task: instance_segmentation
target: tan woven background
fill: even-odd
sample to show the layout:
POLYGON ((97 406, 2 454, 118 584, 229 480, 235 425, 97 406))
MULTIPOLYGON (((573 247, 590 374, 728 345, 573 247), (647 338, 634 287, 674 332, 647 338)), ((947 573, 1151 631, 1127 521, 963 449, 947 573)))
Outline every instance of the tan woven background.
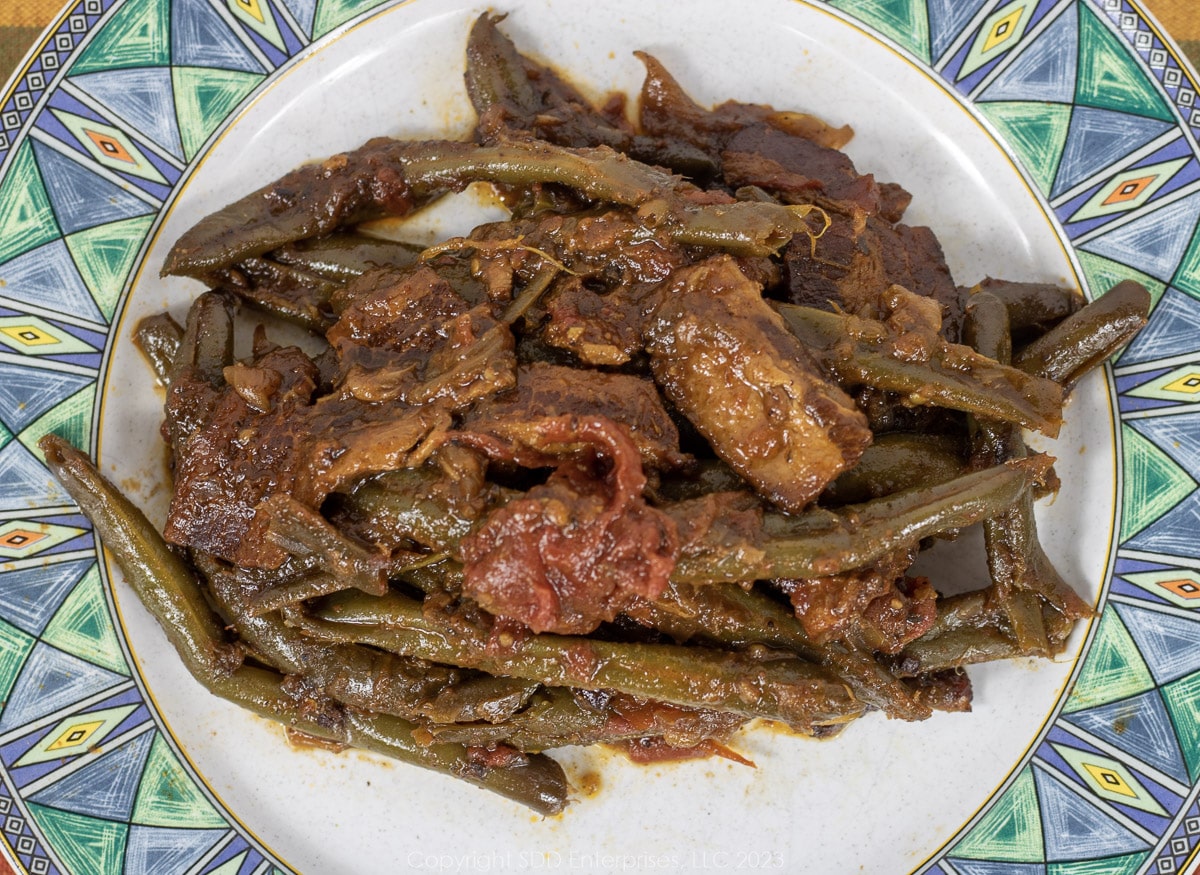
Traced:
MULTIPOLYGON (((0 0, 0 83, 6 82, 46 26, 57 17, 64 5, 60 0, 0 0)), ((1195 0, 1143 0, 1142 5, 1155 15, 1192 61, 1194 67, 1200 66, 1200 4, 1195 0)))

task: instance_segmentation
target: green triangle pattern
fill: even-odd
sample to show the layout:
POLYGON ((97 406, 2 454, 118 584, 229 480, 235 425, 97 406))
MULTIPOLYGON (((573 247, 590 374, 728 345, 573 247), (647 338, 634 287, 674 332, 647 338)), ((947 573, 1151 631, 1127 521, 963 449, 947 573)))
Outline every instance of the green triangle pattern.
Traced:
POLYGON ((207 829, 228 827, 228 823, 217 811, 182 767, 175 755, 161 735, 156 735, 144 769, 142 781, 131 817, 132 823, 148 826, 207 829))
POLYGON ((1044 858, 1043 836, 1039 806, 1034 779, 1030 767, 1026 766, 1017 776, 1010 786, 970 831, 951 851, 947 856, 1003 862, 1041 862, 1044 858))
POLYGON ((0 188, 0 228, 4 228, 4 234, 0 236, 0 264, 14 257, 57 238, 61 235, 39 170, 34 159, 30 140, 26 138, 17 151, 0 188))
POLYGON ((1152 307, 1158 303, 1166 289, 1166 284, 1146 274, 1098 255, 1080 250, 1076 250, 1075 254, 1093 292, 1098 296, 1125 279, 1132 279, 1141 283, 1151 295, 1152 307))
POLYGON ((1195 298, 1200 298, 1200 226, 1193 231, 1190 244, 1177 270, 1172 284, 1176 287, 1195 298))
POLYGON ((244 851, 227 861, 217 868, 208 871, 205 875, 238 875, 248 855, 248 851, 244 851))
POLYGON ((1196 673, 1164 685, 1161 691, 1163 699, 1180 742, 1192 783, 1200 781, 1200 673, 1196 673))
POLYGON ((177 66, 172 68, 172 80, 176 101, 176 109, 185 156, 190 161, 213 132, 229 115, 233 108, 266 77, 262 74, 196 67, 177 66))
POLYGON ((1076 102, 1080 104, 1173 122, 1175 118, 1169 105, 1152 84, 1153 79, 1140 68, 1130 48, 1105 26, 1084 2, 1080 4, 1079 40, 1080 44, 1079 56, 1081 60, 1078 70, 1076 88, 1076 102))
POLYGON ((925 63, 931 63, 930 36, 926 0, 831 0, 830 5, 860 20, 872 28, 891 38, 925 63))
POLYGON ((1150 854, 1149 850, 1129 855, 1105 858, 1096 860, 1050 864, 1047 869, 1047 875, 1132 875, 1139 870, 1150 854))
POLYGON ((1109 607, 1104 610, 1094 639, 1079 676, 1062 710, 1067 713, 1073 713, 1133 696, 1154 688, 1155 683, 1131 636, 1113 609, 1109 607))
POLYGON ((117 302, 154 218, 152 214, 86 229, 67 236, 65 241, 83 280, 104 316, 110 321, 114 318, 117 302))
POLYGON ((1036 102, 998 101, 977 103, 977 107, 997 129, 1004 141, 1010 146, 1042 193, 1049 197, 1069 130, 1071 107, 1066 105, 1036 102))
POLYGON ((33 803, 27 803, 28 809, 46 837, 64 863, 66 869, 74 875, 110 875, 121 871, 129 829, 128 825, 81 815, 33 803))
POLYGON ((88 447, 97 385, 94 383, 83 388, 41 416, 20 433, 19 440, 41 461, 44 457, 37 443, 43 436, 53 433, 71 442, 75 447, 88 447))
POLYGON ((120 674, 129 675, 129 669, 117 637, 113 621, 109 613, 98 566, 94 565, 73 589, 49 623, 42 636, 44 641, 76 656, 120 674))
POLYGON ((312 37, 314 41, 349 20, 385 2, 385 0, 321 0, 315 12, 312 37))
POLYGON ((35 639, 8 623, 0 619, 0 701, 6 700, 27 658, 35 643, 35 639))
POLYGON ((1125 541, 1159 518, 1197 488, 1197 482, 1156 446, 1126 424, 1122 429, 1124 465, 1124 483, 1120 540, 1125 541))
POLYGON ((13 435, 3 423, 0 423, 0 448, 6 446, 13 437, 13 435))
POLYGON ((139 0, 139 2, 127 2, 120 6, 106 26, 99 30, 91 42, 71 67, 72 75, 134 67, 165 66, 170 65, 170 0, 139 0))

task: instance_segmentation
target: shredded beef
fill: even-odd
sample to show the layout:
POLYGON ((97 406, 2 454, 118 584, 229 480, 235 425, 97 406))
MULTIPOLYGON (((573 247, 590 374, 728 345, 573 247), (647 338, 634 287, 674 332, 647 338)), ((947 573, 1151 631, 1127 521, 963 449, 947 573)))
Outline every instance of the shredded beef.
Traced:
MULTIPOLYGON (((544 420, 533 437, 536 450, 564 444, 585 444, 592 450, 561 463, 547 482, 493 511, 479 528, 459 543, 464 566, 463 591, 496 616, 521 622, 534 631, 580 634, 594 630, 602 621, 612 620, 633 597, 656 599, 667 585, 678 552, 678 537, 672 520, 646 504, 642 496, 645 480, 636 447, 623 427, 605 418, 565 416, 544 420)), ((495 451, 495 440, 484 443, 495 451)))
POLYGON ((464 415, 462 430, 492 435, 508 443, 539 447, 556 455, 563 455, 579 447, 556 448, 546 444, 543 431, 545 420, 565 416, 602 416, 624 427, 633 441, 645 466, 659 468, 677 468, 688 460, 679 447, 679 434, 652 381, 636 376, 613 374, 543 363, 533 363, 518 367, 516 390, 483 400, 464 415))

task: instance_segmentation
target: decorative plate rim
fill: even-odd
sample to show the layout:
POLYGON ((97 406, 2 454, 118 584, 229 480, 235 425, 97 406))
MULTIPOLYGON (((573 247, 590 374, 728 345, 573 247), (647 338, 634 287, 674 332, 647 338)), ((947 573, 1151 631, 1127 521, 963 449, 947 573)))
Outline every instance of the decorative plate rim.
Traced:
MULTIPOLYGON (((1107 858, 1123 872, 1176 872, 1195 860, 1200 842, 1200 715, 1185 702, 1200 686, 1200 660, 1186 660, 1170 642, 1183 641, 1200 617, 1200 560, 1187 554, 1185 519, 1199 511, 1200 446, 1179 445, 1200 396, 1200 353, 1178 337, 1200 314, 1200 115, 1196 74, 1152 16, 1128 0, 970 0, 955 32, 934 32, 935 13, 925 0, 794 0, 835 15, 924 67, 1007 147, 1031 190, 1056 222, 1069 260, 1088 284, 1112 276, 1112 264, 1150 279, 1156 302, 1152 328, 1112 364, 1108 384, 1118 441, 1119 503, 1101 605, 1068 686, 1022 760, 981 811, 917 870, 966 875, 994 862, 1058 872, 1107 858), (1120 64, 1116 83, 1082 82, 1083 64, 1072 71, 1072 94, 1048 78, 1042 100, 1018 100, 1016 71, 1045 46, 1037 38, 1074 14, 1076 44, 1087 38, 1120 64), (1082 148, 1087 117, 1117 110, 1143 121, 1116 157, 1095 167, 1069 151, 1082 148), (1083 799, 1096 832, 1082 854, 1048 832, 1046 811, 1083 799), (1153 732, 1173 732, 1177 751, 1125 750, 1119 743, 1132 726, 1147 745, 1153 732), (1176 217, 1193 230, 1162 242, 1147 239, 1176 217), (1035 118, 1009 105, 1034 102, 1054 116, 1038 131, 1035 118), (924 26, 906 31, 897 11, 924 12, 924 26), (1136 112, 1115 109, 1112 86, 1136 112), (1157 244, 1150 255, 1134 256, 1133 246, 1157 244), (1055 160, 1050 174, 1036 159, 1055 160)), ((164 145, 123 119, 108 125, 85 96, 62 86, 68 72, 88 68, 88 51, 137 0, 79 0, 67 6, 20 65, 0 99, 0 224, 0 275, 17 270, 32 297, 16 299, 0 288, 0 367, 7 376, 26 368, 54 385, 33 406, 14 413, 6 404, 29 387, 0 387, 0 484, 17 488, 32 481, 35 437, 52 429, 94 448, 101 399, 95 390, 112 349, 104 330, 120 313, 146 247, 210 138, 308 50, 407 0, 212 0, 211 5, 263 69, 257 80, 229 81, 224 114, 164 145), (142 205, 122 202, 122 248, 113 263, 79 266, 94 216, 55 217, 32 142, 47 143, 40 119, 47 111, 90 152, 98 175, 112 186, 135 180, 142 205), (51 245, 71 250, 79 277, 75 314, 52 306, 21 257, 51 245), (38 210, 49 211, 57 236, 39 224, 38 210), (30 198, 23 183, 35 177, 41 189, 30 198)), ((108 747, 126 745, 196 790, 191 828, 209 842, 187 864, 206 873, 242 857, 244 868, 287 868, 215 799, 152 710, 123 638, 112 628, 113 600, 99 567, 89 525, 53 487, 34 496, 37 508, 0 505, 0 592, 51 592, 58 610, 48 613, 0 600, 0 731, 0 807, 4 853, 30 872, 71 871, 66 836, 77 824, 25 799, 27 788, 52 782, 56 764, 102 739, 108 747), (111 628, 89 633, 86 674, 108 685, 69 687, 67 664, 45 655, 47 640, 63 645, 103 615, 111 628), (55 707, 38 711, 18 695, 21 683, 57 682, 55 707)), ((126 823, 128 834, 154 819, 126 823)))

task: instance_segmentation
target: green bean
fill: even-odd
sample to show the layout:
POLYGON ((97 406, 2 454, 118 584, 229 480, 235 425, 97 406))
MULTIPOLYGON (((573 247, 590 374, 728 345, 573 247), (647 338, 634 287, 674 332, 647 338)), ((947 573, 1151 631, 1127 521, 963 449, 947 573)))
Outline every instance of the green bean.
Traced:
POLYGON ((667 233, 743 254, 772 254, 796 233, 811 231, 805 221, 815 208, 767 203, 696 204, 687 197, 694 189, 676 177, 605 147, 569 149, 538 141, 512 141, 489 147, 454 141, 403 141, 376 139, 356 151, 333 157, 318 165, 304 165, 271 184, 202 219, 178 240, 168 255, 163 273, 202 277, 299 240, 330 233, 342 227, 386 215, 403 216, 443 194, 477 180, 520 186, 553 182, 572 188, 591 200, 637 207, 648 224, 661 226, 667 233), (379 173, 389 174, 390 185, 364 185, 365 177, 378 178, 379 173), (306 191, 307 197, 297 198, 296 191, 306 191))
POLYGON ((358 597, 349 592, 328 598, 307 615, 292 618, 308 634, 334 642, 368 644, 393 652, 485 670, 493 674, 535 680, 548 686, 563 686, 597 690, 613 690, 649 699, 700 708, 713 708, 780 720, 803 732, 824 724, 843 722, 858 716, 863 708, 843 685, 822 668, 791 658, 757 660, 745 655, 698 648, 648 644, 630 644, 548 634, 513 636, 511 642, 497 647, 488 632, 459 617, 438 617, 418 603, 392 592, 380 598, 358 597))
POLYGON ((547 758, 526 758, 519 767, 490 768, 472 758, 467 749, 457 744, 420 744, 414 735, 421 727, 388 715, 369 716, 327 704, 301 706, 285 688, 286 679, 274 672, 241 664, 242 648, 227 641, 191 570, 169 548, 143 514, 97 471, 89 459, 61 438, 49 434, 38 442, 52 471, 93 524, 104 545, 114 553, 132 588, 155 618, 193 676, 211 692, 300 731, 383 753, 400 760, 449 773, 549 814, 559 813, 566 805, 567 784, 559 766, 547 758))
POLYGON ((990 358, 1003 365, 1010 364, 1012 356, 1012 326, 1008 308, 1000 298, 988 291, 981 291, 971 296, 966 307, 963 328, 963 341, 979 353, 990 358))
POLYGON ((263 257, 248 257, 230 268, 217 271, 211 276, 205 278, 209 284, 234 295, 251 307, 297 324, 321 335, 334 323, 330 301, 340 284, 300 267, 282 264, 263 257))
POLYGON ((976 294, 985 293, 992 295, 1005 306, 1012 331, 1017 332, 1033 329, 1045 330, 1079 310, 1086 302, 1079 290, 1046 283, 1022 282, 988 278, 971 289, 968 306, 973 306, 976 294))
POLYGON ((755 645, 786 649, 811 662, 822 664, 846 683, 860 701, 893 717, 908 720, 926 719, 930 712, 913 698, 909 690, 875 661, 871 654, 848 648, 837 642, 819 644, 811 640, 792 612, 762 593, 737 586, 699 586, 672 582, 656 602, 641 600, 624 612, 632 619, 663 632, 679 641, 711 642, 725 647, 742 648, 755 645))
POLYGON ((550 757, 542 755, 518 755, 511 764, 491 766, 472 755, 471 750, 461 745, 442 742, 426 743, 427 730, 396 717, 384 714, 369 714, 347 708, 345 733, 348 744, 458 777, 520 803, 544 815, 557 815, 567 807, 570 787, 560 766, 550 757))
MULTIPOLYGON (((1024 651, 1046 655, 1049 649, 1038 598, 1020 590, 1024 569, 1023 556, 1016 550, 1018 543, 1040 551, 1032 509, 1032 498, 1028 496, 1003 513, 983 522, 987 560, 996 599, 1005 614, 1017 646, 1024 651)), ((987 292, 982 292, 973 297, 966 310, 963 339, 977 351, 1003 364, 1011 362, 1012 342, 1008 309, 999 298, 987 292)), ((1026 447, 1019 427, 1007 423, 973 417, 968 423, 974 426, 972 461, 979 465, 988 465, 1026 456, 1026 447)))
POLYGON ((437 771, 466 781, 522 804, 544 815, 556 815, 564 810, 568 801, 569 786, 561 769, 552 759, 544 756, 522 756, 510 765, 492 768, 471 755, 469 748, 459 744, 444 742, 427 743, 425 729, 415 724, 387 714, 368 714, 352 709, 343 709, 326 700, 306 694, 304 703, 299 703, 289 680, 269 670, 243 665, 231 677, 214 679, 209 688, 211 692, 264 717, 305 735, 372 752, 403 762, 437 771))
POLYGON ((268 255, 270 259, 280 264, 298 268, 327 280, 346 282, 374 268, 403 268, 416 263, 423 248, 416 245, 380 239, 350 232, 337 232, 328 236, 289 243, 268 255))
MULTIPOLYGON (((832 510, 817 508, 798 514, 765 513, 761 533, 748 541, 716 525, 683 550, 671 580, 692 583, 721 583, 785 577, 812 578, 863 567, 889 552, 910 545, 939 532, 965 527, 1005 511, 1046 473, 1048 459, 1033 457, 964 475, 943 483, 905 490, 868 502, 832 510)), ((663 507, 668 514, 683 509, 683 505, 663 507)))
POLYGON ((223 372, 225 367, 233 363, 233 312, 230 297, 217 292, 206 292, 196 298, 189 309, 184 332, 180 340, 177 353, 168 374, 168 385, 186 370, 216 387, 224 383, 223 372))
POLYGON ((1014 658, 1027 655, 1003 629, 968 626, 947 631, 935 636, 927 635, 908 644, 896 660, 898 673, 915 676, 924 673, 959 668, 976 663, 1014 658))
POLYGON ((184 330, 168 313, 164 312, 146 317, 139 321, 134 334, 134 342, 153 370, 160 385, 166 386, 173 363, 177 356, 183 338, 184 330))
POLYGON ((570 690, 559 687, 547 689, 524 709, 498 722, 479 724, 442 724, 431 726, 429 732, 438 740, 481 746, 498 743, 509 744, 523 751, 540 751, 568 745, 590 744, 606 740, 621 740, 608 728, 609 716, 606 709, 582 707, 570 690))
POLYGON ((219 611, 241 639, 251 646, 259 657, 286 674, 305 677, 337 702, 361 709, 421 721, 447 715, 456 710, 474 720, 484 711, 495 719, 505 719, 528 701, 536 685, 509 679, 480 678, 456 668, 430 665, 426 662, 355 645, 330 645, 313 639, 286 625, 278 613, 255 614, 260 586, 208 556, 195 557, 219 611))
POLYGON ((920 435, 894 433, 877 436, 855 465, 827 486, 821 497, 823 503, 836 505, 861 502, 885 496, 901 490, 947 481, 964 473, 965 466, 962 443, 958 438, 948 435, 920 435))
POLYGON ((311 559, 341 589, 352 587, 378 596, 387 591, 387 573, 391 558, 381 548, 360 543, 338 531, 320 514, 289 495, 276 494, 267 497, 257 506, 255 524, 250 536, 262 534, 266 544, 287 555, 311 559))
POLYGON ((216 398, 216 393, 224 384, 224 369, 233 362, 233 315, 231 298, 220 293, 208 292, 196 298, 189 310, 184 331, 175 356, 167 373, 166 436, 174 458, 178 458, 184 441, 200 427, 216 398))
POLYGON ((477 745, 501 742, 526 750, 541 750, 568 745, 610 744, 650 737, 660 737, 673 747, 692 747, 712 739, 725 737, 746 723, 745 718, 728 712, 688 708, 656 702, 647 702, 619 694, 597 694, 594 702, 587 701, 585 695, 560 688, 550 688, 525 710, 499 724, 441 725, 431 727, 430 732, 436 739, 477 745))
POLYGON ((1068 387, 1074 385, 1082 375, 1101 364, 1127 343, 1146 324, 1152 299, 1146 289, 1134 280, 1124 280, 1106 293, 1064 320, 1045 334, 1022 349, 1014 358, 1013 365, 1031 374, 1054 380, 1068 387))
MULTIPOLYGON (((1040 606, 1027 593, 1035 593, 1072 620, 1091 615, 1091 609, 1063 579, 1045 553, 1038 536, 1031 493, 1023 496, 1010 508, 983 523, 989 570, 999 598, 1005 606, 1018 646, 1030 652, 1049 652, 1040 606)), ((1007 309, 989 293, 979 293, 968 308, 965 329, 970 342, 983 354, 1005 362, 1011 354, 1007 309)), ((1010 424, 979 418, 972 448, 973 462, 978 465, 993 465, 1009 459, 1026 457, 1027 449, 1020 429, 1010 424)))
POLYGON ((792 331, 806 343, 826 368, 845 384, 896 392, 903 396, 905 403, 934 405, 1018 424, 1055 438, 1061 425, 1062 391, 1054 382, 1012 367, 1003 366, 961 345, 940 342, 926 361, 899 358, 886 351, 892 335, 887 327, 879 322, 788 304, 776 304, 792 331))
POLYGON ((85 455, 56 434, 43 436, 39 444, 51 471, 91 521, 104 546, 113 552, 135 593, 161 624, 167 637, 193 675, 207 682, 231 674, 241 662, 241 652, 237 645, 229 642, 196 584, 193 573, 168 546, 147 518, 100 473, 85 455))

